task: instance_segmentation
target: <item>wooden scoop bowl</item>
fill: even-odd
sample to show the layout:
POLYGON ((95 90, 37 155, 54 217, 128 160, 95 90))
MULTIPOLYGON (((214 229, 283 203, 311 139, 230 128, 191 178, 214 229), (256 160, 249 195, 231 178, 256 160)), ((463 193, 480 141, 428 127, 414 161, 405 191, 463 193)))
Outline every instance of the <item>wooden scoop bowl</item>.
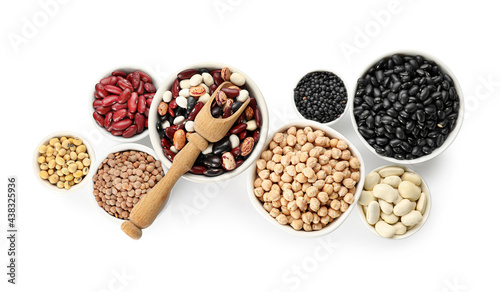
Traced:
POLYGON ((189 141, 179 153, 174 158, 172 166, 161 180, 148 193, 143 196, 137 204, 133 207, 128 220, 121 225, 121 229, 129 236, 134 239, 140 239, 142 235, 142 230, 150 226, 154 221, 163 207, 169 195, 171 190, 179 178, 185 173, 190 170, 200 153, 208 147, 208 142, 216 142, 223 138, 231 128, 250 102, 249 97, 244 103, 234 114, 227 118, 223 119, 213 117, 211 113, 211 105, 217 94, 222 88, 234 85, 229 82, 224 82, 216 89, 209 100, 203 107, 195 118, 194 123, 195 132, 189 136, 189 141))

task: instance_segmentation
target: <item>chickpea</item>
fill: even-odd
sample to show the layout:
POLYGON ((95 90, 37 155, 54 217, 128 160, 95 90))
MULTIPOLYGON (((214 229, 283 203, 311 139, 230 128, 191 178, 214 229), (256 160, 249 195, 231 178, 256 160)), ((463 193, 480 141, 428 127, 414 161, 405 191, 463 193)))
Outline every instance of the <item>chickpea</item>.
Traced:
POLYGON ((298 174, 299 173, 301 173, 305 168, 306 166, 307 165, 301 162, 299 163, 295 166, 295 169, 298 174))
POLYGON ((351 154, 350 150, 349 150, 345 149, 347 150, 343 150, 341 154, 341 159, 345 160, 349 160, 351 158, 351 154))
POLYGON ((338 140, 338 142, 336 146, 338 149, 342 150, 346 150, 348 147, 347 143, 343 140, 338 140))
POLYGON ((353 193, 348 193, 344 196, 343 200, 348 204, 352 204, 354 201, 354 197, 353 193))
POLYGON ((275 149, 274 148, 278 147, 278 143, 274 142, 276 141, 271 141, 269 145, 269 148, 271 151, 275 149))
POLYGON ((296 203, 300 210, 305 211, 307 207, 307 204, 304 198, 305 197, 299 197, 296 199, 296 203))
MULTIPOLYGON (((340 212, 337 210, 330 208, 328 210, 328 216, 332 218, 333 219, 338 218, 340 216, 340 212)), ((340 204, 339 207, 340 209, 340 204)))
POLYGON ((270 212, 269 212, 272 217, 276 217, 281 213, 279 209, 275 208, 272 208, 270 212))
POLYGON ((283 166, 287 166, 290 165, 291 159, 287 156, 282 156, 281 159, 281 161, 280 161, 283 166))
POLYGON ((312 186, 306 189, 306 195, 310 197, 315 197, 318 193, 319 191, 317 187, 313 186, 312 186))
POLYGON ((327 176, 324 170, 321 170, 316 173, 318 179, 320 180, 324 180, 326 177, 327 176))
POLYGON ((341 184, 336 182, 332 183, 332 184, 334 188, 334 192, 339 192, 340 188, 341 188, 341 184))
POLYGON ((289 157, 290 159, 292 155, 290 154, 293 154, 293 148, 289 146, 285 146, 287 147, 283 147, 283 154, 290 156, 289 157), (291 155, 288 155, 289 154, 291 155))
POLYGON ((303 173, 298 173, 296 177, 294 178, 300 183, 306 183, 308 179, 303 173))
POLYGON ((327 175, 325 179, 325 183, 328 184, 332 184, 334 182, 333 177, 332 175, 327 175))
POLYGON ((355 157, 351 157, 349 160, 349 164, 351 168, 355 169, 359 169, 360 165, 360 164, 359 160, 355 157))
POLYGON ((321 217, 327 216, 327 212, 328 208, 325 206, 321 206, 318 211, 317 214, 321 217))
POLYGON ((307 136, 304 134, 300 134, 300 136, 297 132, 297 144, 301 146, 304 145, 305 145, 306 142, 307 144, 307 136))
POLYGON ((293 165, 297 165, 300 161, 299 157, 297 155, 293 155, 290 160, 291 164, 293 165))
POLYGON ((283 185, 281 187, 282 190, 284 191, 288 189, 291 190, 292 188, 292 184, 290 183, 283 183, 283 185))
POLYGON ((259 177, 264 180, 269 178, 270 172, 270 171, 266 169, 267 170, 261 170, 258 174, 259 177))
POLYGON ((320 207, 321 203, 320 202, 317 198, 311 198, 309 205, 309 208, 313 211, 318 211, 320 207))
POLYGON ((272 181, 267 179, 264 179, 261 184, 262 188, 266 191, 270 191, 272 186, 272 181))
POLYGON ((342 212, 346 212, 348 210, 349 206, 348 202, 347 204, 343 199, 341 202, 341 204, 340 211, 342 212))
POLYGON ((311 167, 307 167, 301 172, 308 178, 314 177, 312 176, 315 175, 314 171, 311 167))
POLYGON ((256 163, 257 169, 262 170, 266 168, 266 161, 263 159, 258 159, 256 163))
POLYGON ((296 145, 297 141, 297 140, 296 136, 290 135, 287 138, 287 145, 292 146, 292 147, 296 145))
POLYGON ((318 190, 323 188, 325 184, 325 181, 323 180, 317 180, 313 183, 313 187, 314 185, 317 189, 318 187, 318 190))
POLYGON ((334 201, 333 199, 330 205, 330 207, 334 210, 339 210, 341 205, 340 201, 335 199, 334 201))
POLYGON ((303 152, 307 152, 307 153, 314 148, 314 145, 311 143, 306 143, 305 145, 301 147, 301 151, 303 152))
POLYGON ((326 165, 324 165, 320 168, 323 170, 324 170, 327 175, 331 175, 332 173, 332 166, 328 164, 326 165))
POLYGON ((280 176, 274 172, 272 172, 269 177, 269 178, 271 181, 276 183, 280 181, 280 176))
POLYGON ((294 126, 290 127, 287 131, 287 134, 290 135, 296 135, 297 133, 297 128, 294 126))
POLYGON ((294 195, 292 190, 291 189, 287 189, 283 191, 283 196, 286 200, 290 202, 293 201, 294 201, 294 195))
POLYGON ((281 140, 282 142, 284 138, 284 134, 282 133, 276 133, 273 138, 273 142, 274 141, 277 143, 281 143, 281 140))
POLYGON ((339 191, 338 192, 339 196, 343 197, 344 196, 347 194, 348 190, 345 186, 341 186, 339 191))
POLYGON ((296 210, 290 210, 290 215, 295 219, 299 219, 301 216, 301 211, 298 209, 294 209, 296 210))
POLYGON ((275 184, 274 183, 271 187, 271 191, 273 191, 273 190, 279 193, 280 193, 281 189, 279 185, 275 184))
MULTIPOLYGON (((272 150, 274 154, 278 154, 281 155, 283 154, 283 150, 281 146, 278 146, 276 147, 272 150)), ((274 161, 277 162, 279 161, 274 161)))
POLYGON ((325 185, 322 190, 329 195, 331 195, 334 191, 333 189, 335 188, 330 184, 326 184, 325 182, 325 185))
POLYGON ((351 175, 351 180, 352 178, 355 182, 359 182, 360 180, 360 172, 358 171, 354 171, 356 172, 352 172, 351 175))
POLYGON ((349 166, 349 163, 346 161, 339 161, 335 166, 335 170, 339 171, 343 171, 345 168, 349 166))
POLYGON ((293 229, 298 230, 302 229, 303 225, 303 221, 299 219, 295 219, 297 220, 293 220, 290 225, 293 229))
POLYGON ((307 183, 302 184, 302 192, 306 192, 307 189, 312 186, 310 183, 306 182, 307 183))
POLYGON ((287 216, 290 215, 290 210, 289 210, 284 206, 282 204, 281 208, 281 212, 285 215, 287 216))
POLYGON ((283 173, 282 177, 281 175, 281 180, 285 182, 288 182, 289 183, 293 181, 293 177, 291 176, 287 173, 283 173))
POLYGON ((334 172, 333 176, 333 180, 338 183, 343 181, 344 179, 344 174, 342 172, 338 171, 334 172))
POLYGON ((313 213, 313 224, 316 224, 320 222, 320 218, 318 214, 317 213, 313 213))
POLYGON ((278 201, 272 201, 271 204, 274 208, 279 208, 281 207, 281 203, 280 200, 276 200, 278 201))
POLYGON ((262 187, 257 187, 259 188, 255 188, 254 191, 255 196, 260 198, 261 197, 264 195, 264 191, 262 187))
POLYGON ((306 161, 306 166, 312 168, 314 168, 317 163, 318 159, 314 157, 310 156, 312 157, 309 157, 306 161))
POLYGON ((297 210, 298 207, 295 200, 288 202, 286 206, 287 206, 287 209, 291 211, 297 210))
POLYGON ((263 181, 260 177, 259 177, 255 179, 254 183, 254 187, 257 188, 261 186, 263 181))
POLYGON ((274 154, 272 158, 272 161, 276 163, 279 163, 281 160, 281 154, 274 154))
POLYGON ((266 161, 272 160, 271 159, 273 155, 272 151, 268 150, 265 151, 263 151, 262 155, 261 153, 261 158, 265 160, 266 161))
POLYGON ((335 168, 335 167, 338 162, 338 160, 334 159, 330 159, 329 161, 329 165, 333 168, 335 168))
POLYGON ((271 161, 268 161, 266 165, 266 169, 270 171, 274 171, 274 170, 276 163, 274 161, 270 160, 271 161))
POLYGON ((264 203, 263 206, 266 211, 270 212, 272 209, 273 208, 271 203, 264 203))
POLYGON ((309 157, 308 153, 306 152, 301 152, 299 155, 299 161, 303 163, 306 162, 309 157))
POLYGON ((311 132, 307 133, 307 138, 308 142, 312 143, 313 142, 315 141, 316 137, 315 133, 314 132, 311 132))
POLYGON ((323 204, 326 204, 329 199, 329 195, 325 192, 321 192, 319 193, 318 193, 317 197, 319 201, 323 204))
POLYGON ((336 148, 332 148, 331 151, 331 158, 335 159, 339 159, 341 157, 342 153, 342 151, 340 149, 336 148))
POLYGON ((276 220, 277 220, 279 224, 284 225, 286 225, 288 222, 287 218, 285 214, 278 214, 280 215, 276 216, 276 220))
POLYGON ((292 189, 294 192, 298 192, 297 191, 301 190, 302 186, 301 183, 295 180, 292 184, 292 189))
POLYGON ((312 231, 312 228, 310 224, 308 224, 304 223, 303 226, 304 231, 312 231))
POLYGON ((329 158, 328 157, 324 155, 320 155, 318 158, 318 161, 321 166, 324 166, 328 164, 329 160, 329 158))
POLYGON ((301 219, 302 219, 304 223, 310 224, 312 222, 313 218, 313 214, 310 212, 306 212, 302 214, 301 219))

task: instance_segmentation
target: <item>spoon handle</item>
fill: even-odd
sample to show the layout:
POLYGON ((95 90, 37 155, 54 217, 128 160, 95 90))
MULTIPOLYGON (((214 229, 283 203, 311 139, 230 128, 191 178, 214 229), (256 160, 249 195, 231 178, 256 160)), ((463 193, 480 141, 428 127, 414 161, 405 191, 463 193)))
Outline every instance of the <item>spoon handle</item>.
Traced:
POLYGON ((122 225, 122 230, 133 239, 139 239, 142 235, 141 229, 149 227, 154 221, 162 209, 169 195, 171 190, 179 178, 185 173, 191 169, 198 156, 208 145, 207 141, 196 133, 190 135, 189 141, 183 149, 175 156, 171 167, 163 178, 146 194, 142 197, 132 210, 128 221, 125 221, 122 225))

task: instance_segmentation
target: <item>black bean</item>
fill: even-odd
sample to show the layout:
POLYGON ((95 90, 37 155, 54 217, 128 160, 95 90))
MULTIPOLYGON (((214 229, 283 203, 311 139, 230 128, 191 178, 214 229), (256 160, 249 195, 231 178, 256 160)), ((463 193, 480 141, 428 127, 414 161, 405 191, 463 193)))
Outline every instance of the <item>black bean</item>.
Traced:
POLYGON ((224 138, 214 144, 212 149, 212 153, 218 156, 220 156, 225 152, 227 152, 231 150, 231 144, 228 137, 224 137, 224 138))
POLYGON ((223 169, 207 168, 203 174, 210 177, 214 177, 222 174, 224 171, 223 169))
POLYGON ((416 111, 417 110, 417 106, 416 103, 409 103, 405 105, 404 110, 408 113, 412 113, 416 111))
POLYGON ((214 154, 208 154, 202 159, 201 163, 207 167, 214 168, 218 168, 221 166, 222 160, 220 157, 214 154))
POLYGON ((378 138, 375 138, 376 144, 380 146, 384 146, 388 144, 389 140, 390 139, 380 137, 376 137, 378 138))
POLYGON ((375 132, 372 130, 366 127, 359 127, 358 129, 361 135, 366 138, 370 138, 375 136, 375 132))
POLYGON ((214 118, 217 118, 221 116, 223 112, 223 109, 221 107, 217 106, 215 106, 215 107, 211 109, 211 113, 214 118))
POLYGON ((406 135, 404 131, 401 127, 397 127, 395 133, 397 138, 402 140, 406 139, 406 135))

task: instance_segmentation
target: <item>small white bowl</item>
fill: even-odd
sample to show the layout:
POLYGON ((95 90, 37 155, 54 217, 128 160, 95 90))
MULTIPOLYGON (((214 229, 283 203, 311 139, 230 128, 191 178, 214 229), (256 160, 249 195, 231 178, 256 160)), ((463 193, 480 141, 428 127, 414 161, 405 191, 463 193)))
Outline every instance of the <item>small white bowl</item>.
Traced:
MULTIPOLYGON (((422 190, 427 196, 427 204, 424 212, 422 221, 414 226, 403 235, 396 235, 393 237, 386 239, 403 239, 408 237, 414 234, 424 225, 428 218, 430 213, 431 207, 431 196, 429 188, 427 184, 422 176, 412 169, 406 166, 400 165, 387 165, 376 168, 371 172, 377 172, 384 168, 394 166, 402 168, 407 172, 415 173, 420 176, 422 182, 420 186, 422 190)), ((360 217, 365 225, 371 232, 380 237, 385 238, 379 235, 373 226, 368 223, 362 205, 357 204, 360 217)))
MULTIPOLYGON (((313 70, 305 74, 301 77, 300 78, 295 85, 294 89, 302 79, 303 78, 308 74, 314 72, 329 72, 334 74, 339 78, 341 79, 344 85, 344 87, 346 91, 347 99, 343 113, 336 119, 332 121, 325 123, 320 123, 322 124, 330 127, 337 123, 339 121, 345 116, 348 111, 348 109, 350 102, 349 100, 351 99, 350 95, 350 91, 345 81, 341 77, 341 76, 334 72, 329 70, 320 69, 318 70, 313 70)), ((306 119, 298 110, 294 99, 294 93, 292 93, 291 99, 292 103, 292 107, 297 116, 301 118, 306 119)))
MULTIPOLYGON (((124 143, 128 143, 135 142, 144 138, 150 133, 145 129, 141 134, 135 135, 129 138, 125 138, 121 136, 114 136, 103 127, 99 126, 93 118, 93 114, 95 110, 93 106, 95 99, 94 95, 95 89, 93 85, 90 95, 89 104, 89 108, 90 118, 92 122, 101 132, 104 136, 109 138, 117 142, 124 143)), ((158 83, 157 83, 154 75, 147 71, 140 68, 132 67, 120 67, 122 68, 117 68, 107 72, 96 81, 97 84, 102 78, 109 77, 113 71, 120 70, 128 74, 134 71, 138 70, 143 72, 149 75, 155 88, 158 90, 158 83)))
MULTIPOLYGON (((282 225, 265 210, 262 203, 254 194, 254 182, 256 178, 256 161, 252 164, 247 183, 247 187, 249 198, 256 211, 260 214, 273 225, 284 231, 299 237, 308 238, 312 238, 326 235, 335 230, 344 222, 355 207, 362 191, 366 174, 365 171, 365 165, 361 154, 355 146, 351 142, 338 132, 323 124, 314 121, 306 120, 295 120, 284 125, 271 135, 269 137, 265 145, 265 149, 268 149, 269 144, 276 133, 282 133, 292 126, 296 126, 298 128, 303 128, 309 126, 314 130, 321 130, 325 132, 328 137, 341 139, 346 141, 353 156, 357 157, 360 162, 360 180, 356 186, 356 192, 354 195, 355 199, 346 212, 342 213, 340 217, 337 218, 322 229, 318 231, 306 231, 302 230, 298 231, 293 229, 290 225, 282 225)), ((263 148, 259 153, 259 157, 264 150, 263 148)))
POLYGON ((393 54, 408 55, 419 55, 428 60, 432 60, 440 67, 442 71, 448 74, 453 80, 456 91, 460 102, 460 106, 456 124, 452 132, 451 131, 441 147, 435 149, 431 154, 422 156, 418 158, 409 160, 400 160, 382 155, 378 154, 372 146, 368 144, 364 137, 359 133, 358 128, 354 114, 354 99, 357 89, 357 85, 353 87, 352 95, 349 102, 350 104, 351 121, 356 133, 363 144, 375 155, 393 164, 403 164, 407 165, 423 163, 436 157, 446 150, 453 142, 457 136, 459 132, 463 122, 465 112, 465 103, 461 87, 457 79, 450 69, 439 59, 429 54, 413 50, 399 50, 385 55, 376 59, 373 63, 369 64, 360 76, 364 76, 369 69, 382 59, 392 56, 393 54))
POLYGON ((246 75, 240 70, 234 67, 225 64, 213 62, 203 62, 184 67, 176 71, 165 80, 161 87, 157 88, 157 92, 151 104, 151 112, 148 120, 150 133, 149 134, 151 142, 155 151, 167 168, 171 168, 172 162, 165 157, 163 153, 163 149, 160 143, 159 135, 156 129, 156 124, 158 120, 157 107, 162 100, 162 96, 164 92, 170 89, 179 72, 188 69, 200 69, 204 68, 210 70, 220 69, 227 67, 233 72, 238 72, 244 76, 246 80, 245 85, 251 96, 255 98, 262 116, 262 125, 260 129, 260 137, 258 143, 255 145, 251 155, 245 160, 243 164, 234 170, 227 172, 215 177, 186 173, 181 177, 193 182, 204 183, 217 182, 226 180, 234 177, 240 174, 246 169, 259 157, 266 140, 269 127, 269 118, 267 106, 264 98, 261 92, 255 83, 246 75))
MULTIPOLYGON (((132 150, 137 151, 144 152, 152 156, 157 160, 159 160, 155 152, 150 148, 141 144, 133 143, 124 143, 112 147, 102 154, 97 162, 93 164, 89 173, 89 176, 92 177, 99 171, 99 167, 109 154, 114 153, 127 151, 132 150)), ((91 195, 92 205, 96 207, 97 212, 101 214, 110 220, 113 224, 117 224, 119 227, 125 220, 118 218, 112 216, 108 213, 101 207, 97 203, 93 194, 94 187, 92 183, 91 195)), ((166 175, 166 170, 164 164, 161 165, 163 169, 166 175)), ((166 200, 164 208, 168 204, 169 199, 166 200)), ((163 209, 159 214, 163 213, 163 209)))
POLYGON ((51 184, 48 180, 45 180, 40 177, 40 168, 39 164, 37 160, 39 156, 38 148, 42 145, 47 145, 52 138, 59 138, 63 137, 80 138, 87 149, 91 162, 90 169, 96 163, 96 159, 94 151, 92 146, 88 140, 82 135, 74 132, 68 131, 60 131, 51 134, 45 137, 37 146, 34 153, 33 158, 33 168, 36 179, 43 185, 52 190, 57 192, 66 193, 78 190, 82 188, 91 178, 91 171, 83 178, 81 182, 72 186, 67 190, 64 188, 60 189, 55 185, 51 184))

